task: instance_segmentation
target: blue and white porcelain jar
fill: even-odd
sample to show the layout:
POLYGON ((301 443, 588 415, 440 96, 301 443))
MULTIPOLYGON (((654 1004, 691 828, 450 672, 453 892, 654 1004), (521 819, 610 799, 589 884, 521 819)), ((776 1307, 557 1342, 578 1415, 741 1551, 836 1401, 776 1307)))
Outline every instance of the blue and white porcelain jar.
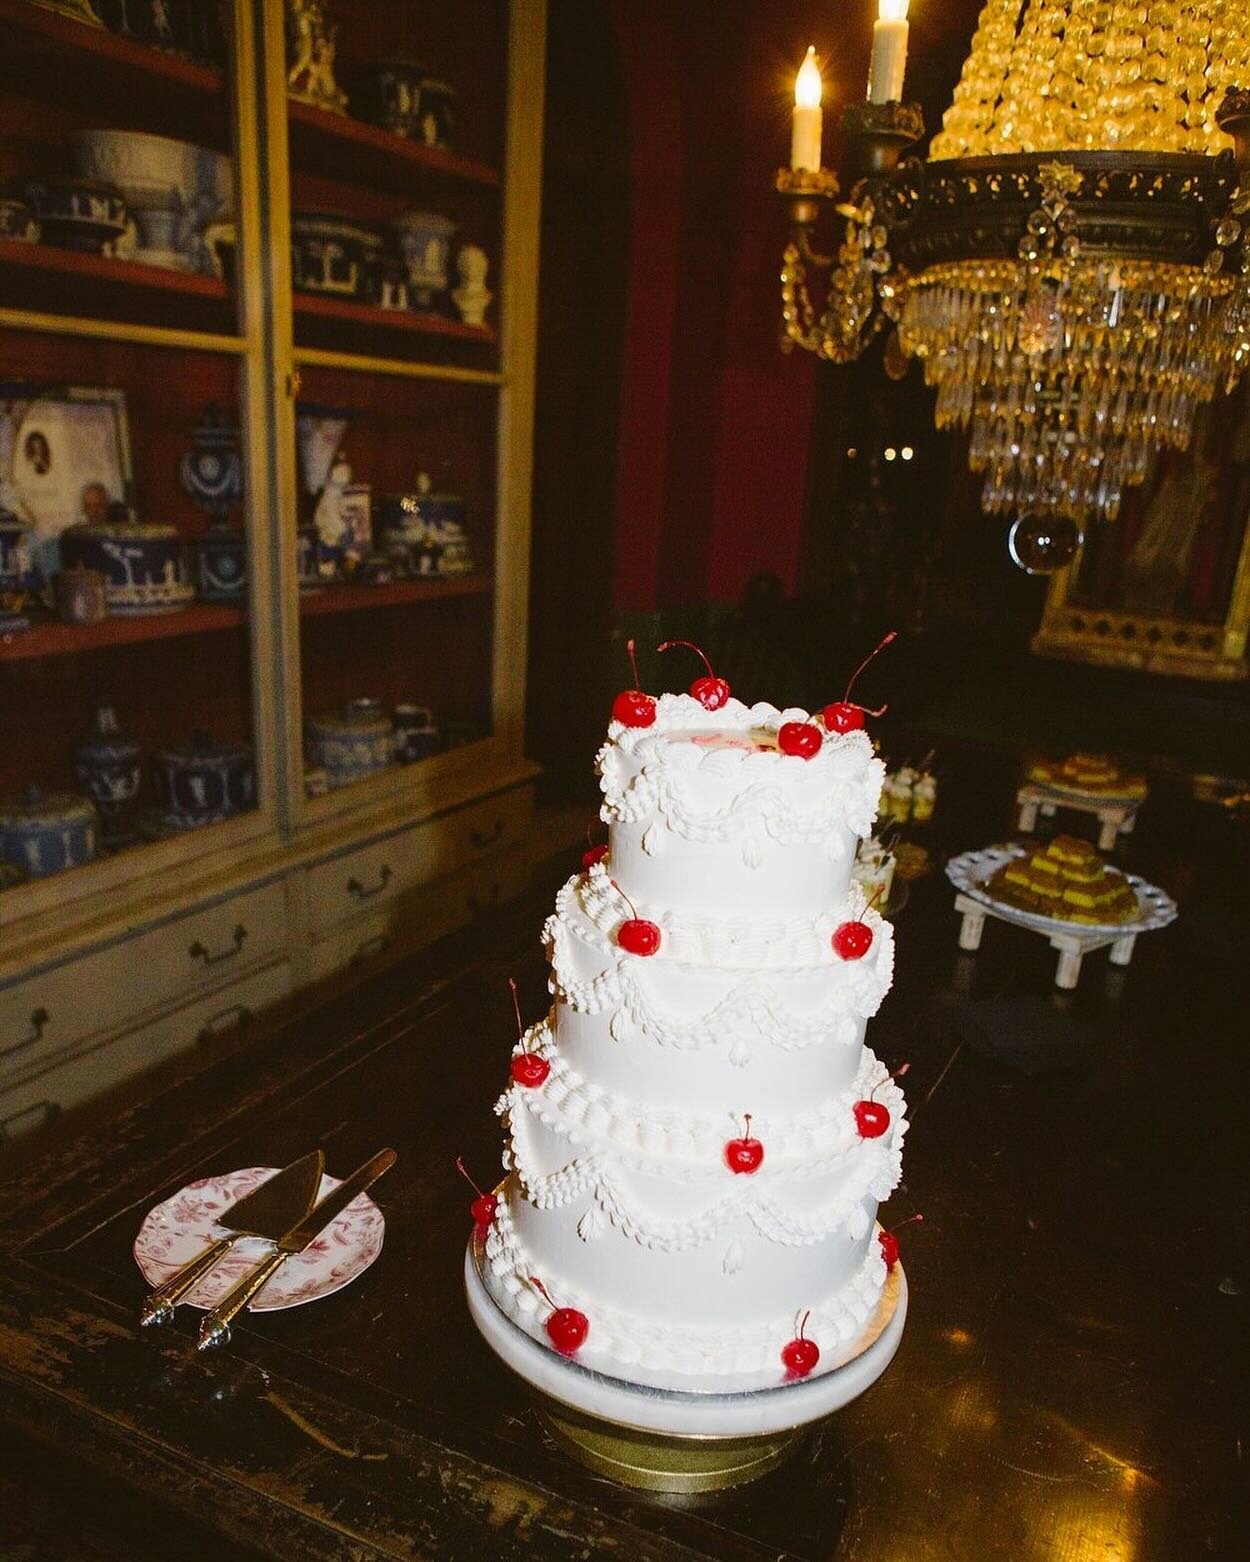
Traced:
POLYGON ((305 755, 308 766, 326 771, 329 788, 336 789, 361 780, 389 766, 395 755, 395 733, 391 722, 377 699, 362 698, 349 702, 340 713, 327 714, 309 722, 306 735, 305 755))
POLYGON ((223 519, 213 524, 194 544, 196 593, 201 601, 238 604, 246 595, 247 580, 246 539, 243 532, 223 519))
POLYGON ((73 525, 61 533, 61 558, 66 568, 78 565, 101 571, 105 578, 109 613, 131 616, 179 611, 193 603, 195 592, 187 573, 184 543, 174 526, 144 524, 132 519, 73 525))
POLYGON ((39 589, 42 584, 42 577, 36 563, 33 532, 14 514, 0 506, 0 603, 10 597, 19 597, 39 589))
POLYGON ((90 863, 96 855, 98 814, 89 801, 68 793, 44 794, 38 786, 26 787, 20 797, 0 802, 0 858, 16 865, 30 878, 41 878, 90 863))
POLYGON ((208 733, 196 732, 189 744, 159 751, 153 758, 153 781, 160 812, 160 824, 167 830, 187 830, 222 821, 256 806, 254 758, 250 746, 244 743, 215 742, 208 733))
POLYGON ((91 730, 80 739, 75 750, 76 777, 81 790, 96 806, 102 822, 102 841, 106 847, 117 848, 136 839, 135 810, 142 782, 141 751, 139 743, 122 731, 112 702, 102 696, 95 705, 91 730))

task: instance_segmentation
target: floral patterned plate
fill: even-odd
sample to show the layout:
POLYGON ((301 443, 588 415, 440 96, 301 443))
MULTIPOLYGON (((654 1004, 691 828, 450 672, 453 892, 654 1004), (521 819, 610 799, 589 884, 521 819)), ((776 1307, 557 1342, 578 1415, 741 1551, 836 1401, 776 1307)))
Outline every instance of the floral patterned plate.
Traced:
MULTIPOLYGON (((147 1282, 154 1288, 165 1282, 174 1272, 225 1232, 215 1219, 275 1172, 276 1168, 252 1167, 195 1181, 148 1212, 134 1243, 134 1256, 147 1282)), ((251 1304, 251 1310, 275 1310, 291 1307, 332 1294, 358 1277, 377 1257, 382 1247, 385 1223, 381 1211, 366 1194, 361 1194, 301 1253, 290 1257, 251 1304)), ((271 1250, 271 1244, 259 1238, 244 1237, 183 1300, 203 1310, 214 1306, 237 1280, 271 1250)), ((339 1179, 323 1175, 317 1198, 323 1197, 339 1185, 339 1179)))

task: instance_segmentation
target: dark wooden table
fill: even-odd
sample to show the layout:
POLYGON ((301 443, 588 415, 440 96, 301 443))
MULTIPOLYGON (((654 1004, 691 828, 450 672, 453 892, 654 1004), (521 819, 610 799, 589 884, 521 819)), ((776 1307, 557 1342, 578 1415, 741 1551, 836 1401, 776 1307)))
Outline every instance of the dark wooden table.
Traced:
MULTIPOLYGON (((11 1503, 0 1536, 30 1541, 0 1556, 278 1559, 683 1557, 845 1559, 849 1562, 1169 1562, 1250 1557, 1243 1410, 1247 1334, 1246 911, 1223 898, 1245 876, 1244 845, 1223 821, 1152 800, 1129 849, 1184 898, 1177 926, 1142 939, 1127 972, 1090 956, 1074 995, 1052 989, 1053 953, 1036 937, 993 923, 977 956, 959 954, 952 894, 940 875, 916 885, 898 924, 898 981, 869 1038, 891 1064, 910 1059, 911 1136, 888 1222, 923 1209, 925 1222, 904 1234, 913 1305, 900 1355, 881 1382, 819 1433, 793 1462, 752 1487, 701 1499, 638 1496, 585 1473, 550 1446, 524 1393, 478 1339, 463 1306, 461 1270, 468 1196, 452 1165, 458 1153, 488 1176, 500 1153, 494 1102, 512 1038, 505 975, 517 972, 529 1015, 546 1001, 538 932, 556 878, 491 920, 109 1124, 13 1178, 0 1205, 0 1407, 7 1491, 24 1491, 45 1530, 22 1530, 11 1503), (169 1330, 140 1334, 133 1321, 143 1287, 129 1250, 143 1211, 193 1177, 246 1164, 283 1163, 318 1142, 338 1174, 389 1142, 401 1159, 375 1192, 389 1224, 382 1257, 360 1282, 313 1306, 247 1319, 227 1353, 198 1358, 188 1311, 169 1330), (987 1054, 975 1024, 991 997, 1009 1005, 1007 1031, 1027 1036, 1040 1013, 1060 1023, 1041 1073, 987 1054)), ((963 813, 943 794, 948 836, 981 845, 1010 814, 1009 775, 963 813)))

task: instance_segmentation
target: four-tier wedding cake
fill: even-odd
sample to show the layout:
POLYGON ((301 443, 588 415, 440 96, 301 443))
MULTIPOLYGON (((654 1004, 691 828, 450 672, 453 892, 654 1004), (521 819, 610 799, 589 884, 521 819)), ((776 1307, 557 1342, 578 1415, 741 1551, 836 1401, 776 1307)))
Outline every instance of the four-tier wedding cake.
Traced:
POLYGON ((500 1309, 536 1341, 610 1377, 652 1387, 736 1391, 821 1375, 848 1357, 877 1313, 898 1246, 875 1226, 876 1209, 898 1183, 905 1103, 895 1082, 864 1044, 865 1028, 892 982, 893 932, 852 881, 856 843, 870 832, 884 775, 856 706, 842 700, 819 714, 739 703, 710 671, 684 695, 621 694, 598 763, 609 839, 561 889, 544 934, 550 962, 551 1012, 521 1036, 498 1110, 507 1128, 504 1186, 476 1206, 484 1283, 500 1309))

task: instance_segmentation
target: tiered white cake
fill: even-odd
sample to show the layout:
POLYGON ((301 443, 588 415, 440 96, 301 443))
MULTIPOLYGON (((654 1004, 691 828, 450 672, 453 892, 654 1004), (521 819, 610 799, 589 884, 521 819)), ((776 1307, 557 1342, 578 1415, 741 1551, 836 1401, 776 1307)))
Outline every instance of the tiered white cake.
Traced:
POLYGON ((497 1105, 507 1127, 506 1182, 485 1238, 485 1281, 498 1306, 536 1340, 608 1376, 651 1387, 738 1391, 830 1371, 857 1341, 878 1308, 888 1273, 874 1214, 899 1180, 904 1104, 900 1090, 863 1042, 865 1028, 891 984, 893 933, 850 879, 857 841, 871 831, 884 772, 865 732, 831 733, 806 712, 728 701, 713 711, 689 695, 660 695, 649 725, 612 723, 598 762, 610 839, 606 853, 563 887, 546 927, 553 1009, 516 1047, 511 1083, 497 1105), (791 722, 817 729, 812 757, 778 750, 778 731, 791 722))

